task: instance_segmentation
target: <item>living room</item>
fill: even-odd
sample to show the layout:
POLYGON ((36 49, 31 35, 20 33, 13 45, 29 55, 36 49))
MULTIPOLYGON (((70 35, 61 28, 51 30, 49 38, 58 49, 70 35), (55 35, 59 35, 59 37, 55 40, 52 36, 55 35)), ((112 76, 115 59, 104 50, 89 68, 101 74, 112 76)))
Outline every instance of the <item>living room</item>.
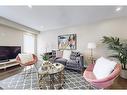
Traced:
MULTIPOLYGON (((121 77, 120 73, 121 71, 121 67, 116 68, 116 62, 120 63, 122 61, 115 58, 108 57, 117 52, 110 48, 113 44, 107 43, 113 39, 117 42, 121 42, 119 46, 124 43, 126 43, 126 39, 127 23, 127 6, 0 6, 0 51, 1 57, 0 84, 1 89, 8 90, 12 89, 13 90, 29 89, 33 90, 58 89, 72 90, 107 89, 127 89, 126 83, 127 83, 126 78, 121 77), (104 68, 98 67, 103 72, 107 65, 105 65, 106 62, 112 63, 114 60, 114 67, 106 77, 107 78, 103 78, 107 83, 100 84, 100 79, 89 79, 91 75, 87 71, 87 69, 91 63, 94 64, 98 62, 98 64, 100 59, 104 64, 104 68), (3 59, 1 52, 6 50, 11 51, 11 55, 9 59, 15 59, 13 63, 5 57, 3 59), (22 64, 21 60, 26 61, 31 58, 30 54, 25 54, 25 59, 23 56, 24 53, 32 53, 32 61, 35 61, 27 66, 24 61, 22 64), (56 67, 58 70, 46 73, 44 72, 45 68, 41 68, 46 65, 49 64, 47 69, 56 67), (20 54, 15 53, 12 51, 18 49, 20 54), (60 61, 60 58, 66 58, 66 63, 65 60, 60 61), (114 77, 110 76, 116 70, 114 77), (53 51, 55 51, 55 55, 53 59, 53 51), (71 42, 71 37, 73 38, 73 42, 71 42), (55 84, 55 80, 59 82, 55 84), (7 65, 11 63, 11 66, 7 65), (49 77, 46 77, 48 73, 49 77), (110 77, 113 80, 109 80, 110 77), (14 55, 14 58, 11 56, 14 55), (41 79, 45 78, 45 80, 41 79), (51 56, 51 58, 48 57, 51 56), (10 49, 9 48, 14 48, 10 49)), ((121 64, 124 65, 123 59, 121 64)), ((6 53, 3 54, 7 57, 6 53)))

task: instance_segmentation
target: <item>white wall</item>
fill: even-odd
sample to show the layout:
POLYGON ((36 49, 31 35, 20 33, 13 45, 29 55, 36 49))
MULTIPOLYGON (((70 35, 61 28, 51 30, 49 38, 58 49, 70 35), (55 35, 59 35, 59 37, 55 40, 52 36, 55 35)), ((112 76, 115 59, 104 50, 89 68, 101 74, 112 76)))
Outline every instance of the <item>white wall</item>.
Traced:
POLYGON ((58 40, 57 38, 59 35, 70 34, 77 34, 77 51, 79 51, 85 55, 85 57, 88 56, 89 50, 88 52, 87 46, 88 42, 96 42, 97 46, 97 47, 94 54, 96 57, 103 56, 108 56, 110 53, 101 42, 102 37, 105 36, 118 36, 118 37, 127 39, 127 18, 123 17, 125 18, 118 18, 106 20, 98 22, 92 24, 76 26, 77 27, 72 27, 60 29, 50 31, 42 32, 41 33, 38 37, 38 54, 42 54, 40 53, 45 52, 45 49, 47 46, 49 51, 53 49, 57 49, 58 48, 57 44, 58 40))
POLYGON ((2 25, 0 25, 0 46, 22 46, 23 44, 23 31, 22 31, 12 28, 2 25))
MULTIPOLYGON (((0 46, 21 46, 22 52, 23 50, 23 34, 26 32, 24 31, 23 31, 13 28, 0 24, 0 46)), ((35 54, 37 50, 37 41, 36 37, 37 39, 36 35, 37 36, 35 33, 32 35, 35 35, 35 54)), ((28 31, 27 33, 29 33, 28 31)))

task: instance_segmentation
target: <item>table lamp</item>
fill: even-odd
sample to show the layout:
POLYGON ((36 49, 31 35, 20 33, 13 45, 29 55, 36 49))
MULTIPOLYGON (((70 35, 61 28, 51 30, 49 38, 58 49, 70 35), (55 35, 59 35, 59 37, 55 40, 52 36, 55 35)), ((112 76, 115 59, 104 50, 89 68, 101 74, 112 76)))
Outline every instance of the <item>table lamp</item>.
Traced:
POLYGON ((92 42, 91 42, 89 43, 88 44, 88 49, 90 49, 90 58, 92 63, 94 63, 93 53, 93 49, 97 48, 96 47, 96 44, 92 42))

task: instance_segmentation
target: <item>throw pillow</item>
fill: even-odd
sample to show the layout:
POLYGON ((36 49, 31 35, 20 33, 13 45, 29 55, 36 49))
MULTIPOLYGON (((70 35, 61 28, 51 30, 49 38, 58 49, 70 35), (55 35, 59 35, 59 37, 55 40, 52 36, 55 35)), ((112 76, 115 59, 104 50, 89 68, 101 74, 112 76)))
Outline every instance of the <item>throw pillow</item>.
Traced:
POLYGON ((63 51, 57 50, 56 53, 56 57, 62 57, 63 53, 63 51))
POLYGON ((75 59, 81 55, 79 54, 81 53, 77 52, 72 51, 70 57, 71 60, 77 60, 75 59))
POLYGON ((18 54, 18 55, 20 59, 22 64, 24 64, 28 62, 33 60, 33 55, 31 54, 18 54))
POLYGON ((101 79, 107 77, 114 69, 117 63, 113 61, 111 61, 103 57, 102 57, 98 59, 97 59, 96 63, 94 67, 93 72, 97 79, 101 79))
POLYGON ((70 59, 71 51, 69 50, 64 50, 63 53, 63 58, 69 60, 70 59))

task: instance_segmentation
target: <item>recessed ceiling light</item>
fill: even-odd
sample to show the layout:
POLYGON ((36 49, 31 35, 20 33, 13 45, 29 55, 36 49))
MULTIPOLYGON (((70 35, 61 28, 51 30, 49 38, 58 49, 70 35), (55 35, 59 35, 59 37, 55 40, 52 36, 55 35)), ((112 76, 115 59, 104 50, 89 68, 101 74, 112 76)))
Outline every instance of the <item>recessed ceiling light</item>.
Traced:
POLYGON ((28 7, 31 8, 32 8, 32 5, 29 4, 28 7))
POLYGON ((123 8, 121 7, 117 7, 116 10, 117 12, 121 10, 123 8))

